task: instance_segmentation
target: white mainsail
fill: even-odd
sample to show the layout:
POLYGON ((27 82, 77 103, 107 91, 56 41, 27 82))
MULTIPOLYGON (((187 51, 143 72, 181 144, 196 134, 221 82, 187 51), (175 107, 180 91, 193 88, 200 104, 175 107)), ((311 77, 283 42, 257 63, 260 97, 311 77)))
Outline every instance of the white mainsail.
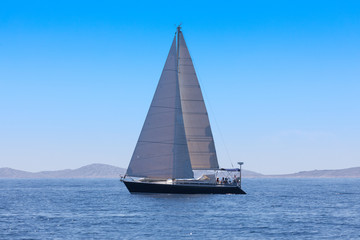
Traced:
POLYGON ((193 170, 202 169, 218 169, 219 167, 212 133, 205 104, 192 60, 185 42, 182 32, 178 31, 179 50, 178 65, 178 75, 180 88, 181 102, 186 135, 192 168, 193 170))
POLYGON ((161 76, 145 121, 126 174, 132 176, 137 177, 160 178, 164 179, 171 178, 193 178, 193 174, 186 140, 183 120, 177 71, 177 62, 176 39, 175 36, 170 50, 161 76))
POLYGON ((126 174, 130 176, 152 178, 165 179, 194 178, 192 170, 207 169, 219 169, 213 137, 205 105, 199 84, 192 61, 180 28, 178 28, 178 48, 176 48, 176 38, 175 36, 149 110, 128 168, 126 174))

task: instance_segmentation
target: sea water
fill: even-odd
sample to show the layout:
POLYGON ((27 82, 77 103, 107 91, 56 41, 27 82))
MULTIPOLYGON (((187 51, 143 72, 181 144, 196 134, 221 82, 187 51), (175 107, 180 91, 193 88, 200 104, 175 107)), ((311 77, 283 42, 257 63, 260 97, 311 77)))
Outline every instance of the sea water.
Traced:
POLYGON ((202 195, 130 194, 122 183, 116 179, 74 179, 8 180, 0 179, 0 239, 360 239, 360 179, 243 179, 243 189, 249 194, 245 195, 202 195))

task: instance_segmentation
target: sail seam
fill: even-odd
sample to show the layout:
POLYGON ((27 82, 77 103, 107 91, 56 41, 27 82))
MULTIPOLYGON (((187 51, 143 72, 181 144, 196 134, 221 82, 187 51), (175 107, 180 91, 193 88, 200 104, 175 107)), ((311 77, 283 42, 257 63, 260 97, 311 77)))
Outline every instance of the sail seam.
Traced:
POLYGON ((161 108, 172 109, 181 109, 176 107, 175 108, 173 107, 159 106, 154 106, 152 105, 151 107, 161 108))
POLYGON ((175 126, 173 125, 169 125, 165 126, 153 127, 152 128, 144 129, 144 131, 152 130, 156 129, 167 128, 175 126))
POLYGON ((170 143, 166 142, 157 142, 149 141, 145 141, 141 140, 143 141, 137 141, 139 142, 148 143, 163 144, 179 145, 187 145, 185 144, 171 142, 170 143))

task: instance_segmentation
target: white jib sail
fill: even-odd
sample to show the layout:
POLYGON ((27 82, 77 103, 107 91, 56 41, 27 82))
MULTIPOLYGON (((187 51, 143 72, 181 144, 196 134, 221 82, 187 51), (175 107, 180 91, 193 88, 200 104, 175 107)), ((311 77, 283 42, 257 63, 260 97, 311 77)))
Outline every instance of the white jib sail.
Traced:
POLYGON ((185 42, 182 32, 179 30, 179 59, 178 74, 180 89, 181 101, 186 137, 191 161, 192 169, 218 169, 219 167, 212 133, 205 104, 203 98, 192 60, 185 42))

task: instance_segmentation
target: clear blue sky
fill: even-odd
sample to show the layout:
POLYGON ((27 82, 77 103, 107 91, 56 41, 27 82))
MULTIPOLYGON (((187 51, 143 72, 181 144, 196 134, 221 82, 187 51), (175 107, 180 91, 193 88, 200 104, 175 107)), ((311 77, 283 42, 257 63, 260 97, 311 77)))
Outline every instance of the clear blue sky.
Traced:
POLYGON ((354 1, 99 1, 13 1, 0 2, 0 166, 32 171, 74 168, 97 162, 127 167, 165 61, 177 24, 183 23, 183 30, 205 97, 213 129, 220 165, 229 167, 228 151, 232 162, 245 161, 244 168, 264 173, 288 173, 303 170, 344 168, 360 166, 360 1, 354 1))

